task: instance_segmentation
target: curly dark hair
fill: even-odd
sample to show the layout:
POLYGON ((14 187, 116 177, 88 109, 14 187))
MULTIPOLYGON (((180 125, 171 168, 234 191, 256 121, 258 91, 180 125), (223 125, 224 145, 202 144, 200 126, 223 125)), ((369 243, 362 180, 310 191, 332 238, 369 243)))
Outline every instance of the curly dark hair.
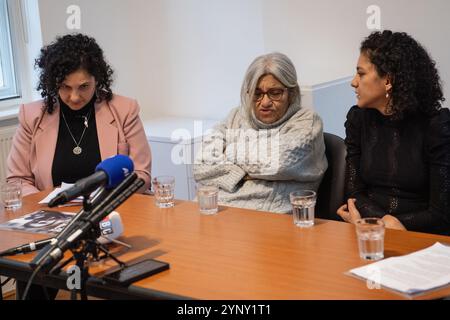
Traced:
POLYGON ((366 54, 378 73, 381 77, 388 76, 392 81, 391 103, 390 107, 394 117, 400 119, 408 115, 417 114, 423 114, 430 116, 437 113, 441 108, 441 102, 445 101, 442 90, 441 82, 436 65, 424 47, 406 33, 396 32, 387 30, 382 32, 374 32, 361 43, 361 53, 366 54))
POLYGON ((95 78, 97 85, 96 89, 97 101, 100 102, 104 100, 111 101, 113 96, 112 90, 111 90, 113 70, 105 60, 103 51, 94 39, 82 34, 71 34, 56 38, 56 41, 49 45, 42 48, 40 55, 36 60, 35 66, 41 68, 37 90, 41 90, 41 95, 44 100, 44 109, 51 114, 57 101, 59 87, 68 75, 80 69, 84 69, 95 78))

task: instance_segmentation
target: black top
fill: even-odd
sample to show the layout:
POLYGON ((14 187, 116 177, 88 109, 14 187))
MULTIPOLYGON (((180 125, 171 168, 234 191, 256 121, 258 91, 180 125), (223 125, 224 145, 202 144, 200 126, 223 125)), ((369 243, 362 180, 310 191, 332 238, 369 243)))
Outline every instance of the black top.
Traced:
POLYGON ((78 111, 74 111, 60 100, 60 120, 58 136, 52 168, 53 186, 59 186, 62 182, 69 183, 73 183, 80 179, 88 176, 94 173, 96 167, 101 161, 101 157, 98 139, 95 117, 95 110, 94 106, 96 98, 95 95, 92 100, 84 107, 78 111), (74 154, 73 149, 77 146, 70 134, 63 117, 63 112, 71 132, 78 144, 85 128, 85 117, 89 117, 88 126, 82 139, 80 145, 82 149, 82 153, 78 155, 74 154))
POLYGON ((387 214, 395 216, 408 230, 450 235, 450 111, 444 108, 435 116, 411 116, 403 120, 395 120, 391 117, 387 117, 373 109, 361 109, 356 106, 348 112, 346 126, 347 163, 346 168, 346 196, 357 200, 356 204, 362 217, 382 217, 387 214))

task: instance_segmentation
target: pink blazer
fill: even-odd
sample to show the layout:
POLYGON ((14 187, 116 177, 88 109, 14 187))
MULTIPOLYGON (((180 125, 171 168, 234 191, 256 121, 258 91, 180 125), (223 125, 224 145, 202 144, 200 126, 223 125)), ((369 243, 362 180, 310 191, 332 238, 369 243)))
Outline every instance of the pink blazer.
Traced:
MULTIPOLYGON (((56 105, 52 115, 42 111, 43 100, 20 106, 19 119, 19 126, 14 136, 11 150, 7 162, 8 168, 7 181, 22 181, 23 194, 26 195, 48 189, 54 188, 52 177, 52 166, 57 140, 59 126, 60 112, 59 105, 56 105)), ((110 102, 95 103, 96 122, 101 156, 102 160, 120 154, 129 156, 133 160, 136 172, 146 183, 141 193, 149 188, 151 177, 151 152, 139 114, 139 106, 136 100, 120 96, 114 95, 110 102)))

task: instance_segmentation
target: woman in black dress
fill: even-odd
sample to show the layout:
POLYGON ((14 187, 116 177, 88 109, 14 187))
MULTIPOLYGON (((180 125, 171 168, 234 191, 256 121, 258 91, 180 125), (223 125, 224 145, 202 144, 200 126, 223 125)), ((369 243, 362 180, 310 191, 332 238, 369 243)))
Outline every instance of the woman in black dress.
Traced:
POLYGON ((406 33, 394 33, 390 31, 372 33, 362 44, 356 75, 352 81, 358 100, 357 106, 352 107, 347 116, 346 129, 347 162, 346 169, 346 194, 348 202, 339 209, 338 213, 345 221, 353 223, 362 217, 378 217, 383 219, 387 228, 450 235, 450 111, 440 106, 444 99, 439 75, 434 62, 423 47, 406 33))

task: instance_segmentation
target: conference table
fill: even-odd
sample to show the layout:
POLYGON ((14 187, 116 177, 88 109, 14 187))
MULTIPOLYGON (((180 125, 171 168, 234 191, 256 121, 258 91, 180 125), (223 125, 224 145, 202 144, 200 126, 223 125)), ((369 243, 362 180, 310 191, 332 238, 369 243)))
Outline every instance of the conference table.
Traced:
MULTIPOLYGON (((90 266, 91 277, 87 283, 87 292, 89 296, 111 299, 177 299, 242 300, 359 299, 409 299, 386 288, 370 289, 366 282, 348 275, 347 271, 370 263, 359 258, 356 235, 354 226, 346 223, 316 219, 314 227, 303 229, 295 226, 291 215, 277 214, 221 206, 218 214, 210 216, 200 214, 196 202, 176 201, 174 208, 162 209, 155 206, 153 196, 135 194, 116 210, 121 214, 125 230, 120 240, 131 245, 131 249, 114 245, 112 249, 121 261, 130 262, 151 258, 169 263, 170 269, 136 282, 128 287, 121 287, 102 282, 101 275, 115 266, 111 260, 94 263, 90 266)), ((431 246, 437 242, 450 244, 450 237, 403 231, 387 230, 385 237, 385 257, 401 256, 431 246)), ((0 274, 27 282, 32 271, 28 263, 34 257, 33 253, 0 259, 0 274)), ((49 209, 45 206, 36 204, 49 193, 41 192, 24 198, 22 209, 15 211, 0 210, 0 224, 40 209, 49 209)), ((32 241, 42 239, 46 236, 13 231, 0 231, 0 251, 32 241)), ((37 277, 35 283, 65 290, 67 275, 64 271, 57 275, 42 275, 37 277)), ((450 296, 450 287, 413 297, 419 299, 437 299, 450 296)), ((62 207, 56 211, 77 212, 80 207, 62 207)))

